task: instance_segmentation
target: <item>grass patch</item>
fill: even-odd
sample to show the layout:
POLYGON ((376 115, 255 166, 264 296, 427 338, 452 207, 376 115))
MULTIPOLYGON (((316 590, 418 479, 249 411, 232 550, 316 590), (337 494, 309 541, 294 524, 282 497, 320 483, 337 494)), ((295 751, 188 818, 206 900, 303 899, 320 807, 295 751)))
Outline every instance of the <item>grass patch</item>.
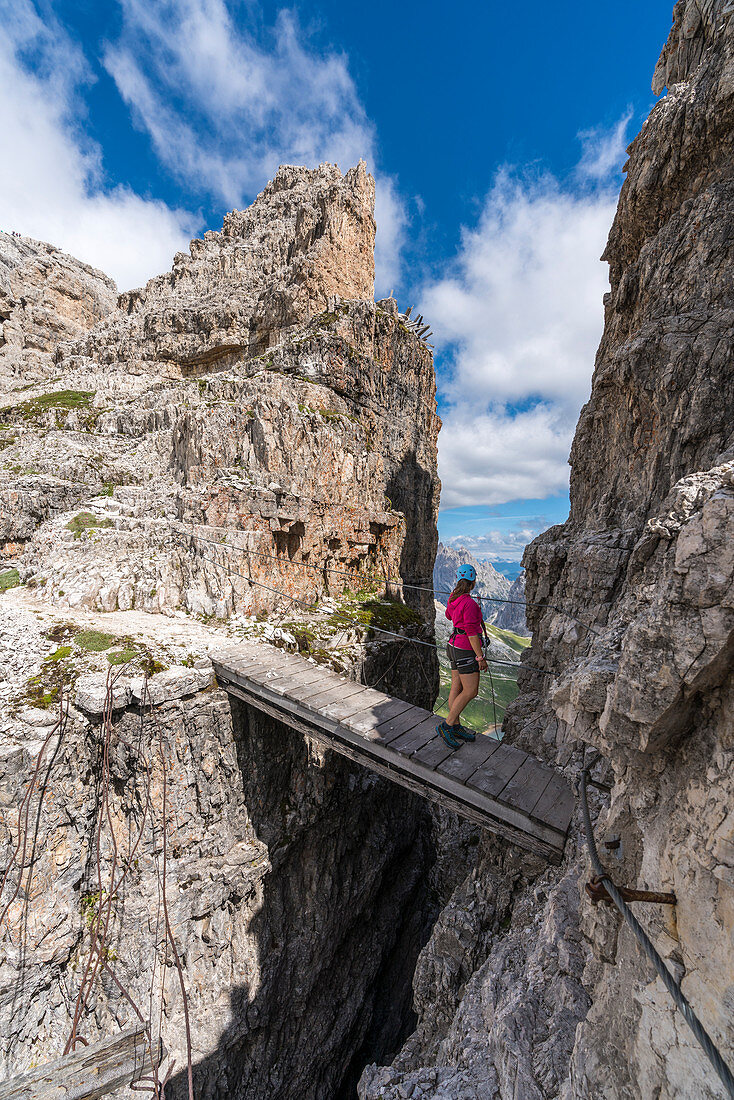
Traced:
POLYGON ((403 627, 411 625, 418 626, 424 625, 421 616, 416 612, 398 601, 385 599, 377 599, 367 593, 355 596, 349 596, 344 602, 328 619, 328 624, 335 630, 357 625, 397 632, 403 627))
POLYGON ((106 518, 102 518, 88 511, 81 511, 66 524, 66 528, 73 533, 75 539, 81 538, 82 534, 89 529, 98 528, 108 528, 113 525, 112 520, 106 518))
POLYGON ((78 632, 74 637, 74 641, 75 645, 90 652, 102 652, 112 647, 118 640, 112 635, 103 632, 92 630, 84 630, 78 632))
POLYGON ((339 312, 325 311, 315 318, 315 323, 321 327, 330 327, 338 320, 339 312))
POLYGON ((45 682, 44 677, 40 675, 29 678, 26 683, 25 701, 27 705, 40 709, 47 709, 59 702, 59 698, 63 685, 63 678, 56 672, 53 678, 55 682, 50 686, 45 682))
POLYGON ((75 409, 89 409, 96 391, 84 391, 62 390, 40 395, 5 410, 16 421, 20 419, 26 421, 37 419, 50 410, 60 410, 67 411, 75 409))
POLYGON ((328 421, 339 420, 348 420, 356 424, 360 424, 358 418, 350 414, 328 409, 321 407, 318 411, 323 419, 328 421))
POLYGON ((306 624, 295 621, 289 620, 280 624, 282 629, 292 634, 295 639, 299 652, 308 654, 312 652, 314 644, 317 640, 317 635, 315 630, 306 624))
POLYGON ((509 646, 519 654, 531 645, 531 639, 513 632, 490 624, 487 628, 488 633, 492 635, 502 642, 509 646))
POLYGON ((18 571, 15 567, 0 573, 0 592, 6 591, 20 585, 20 579, 18 571))
POLYGON ((42 688, 36 690, 31 688, 27 691, 26 698, 28 705, 40 709, 48 709, 52 706, 57 705, 59 701, 60 687, 53 688, 47 691, 42 688))
POLYGON ((61 661, 71 656, 73 650, 71 646, 60 646, 56 651, 48 656, 43 660, 46 662, 56 662, 61 661))
POLYGON ((136 650, 125 648, 125 649, 106 653, 107 661, 112 665, 118 665, 127 664, 138 656, 138 654, 136 650))
POLYGON ((168 666, 162 662, 148 655, 142 659, 142 666, 143 670, 148 677, 150 677, 160 672, 167 670, 168 666))

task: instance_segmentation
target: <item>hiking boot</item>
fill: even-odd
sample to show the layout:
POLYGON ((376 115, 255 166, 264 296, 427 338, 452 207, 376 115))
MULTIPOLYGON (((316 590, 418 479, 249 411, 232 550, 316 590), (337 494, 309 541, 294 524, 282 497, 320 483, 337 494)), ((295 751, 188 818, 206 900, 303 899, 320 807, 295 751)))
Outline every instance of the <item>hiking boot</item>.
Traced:
POLYGON ((439 733, 447 745, 453 749, 458 749, 463 742, 455 737, 455 730, 444 721, 443 721, 438 725, 436 727, 436 732, 439 733))
POLYGON ((457 723, 452 729, 453 734, 464 741, 471 742, 475 741, 476 737, 475 732, 457 723))

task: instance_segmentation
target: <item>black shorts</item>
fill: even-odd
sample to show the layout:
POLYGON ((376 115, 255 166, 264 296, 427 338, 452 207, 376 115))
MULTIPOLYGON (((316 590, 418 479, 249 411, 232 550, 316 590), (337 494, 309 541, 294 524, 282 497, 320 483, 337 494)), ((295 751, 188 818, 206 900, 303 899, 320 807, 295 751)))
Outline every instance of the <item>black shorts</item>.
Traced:
POLYGON ((448 643, 446 649, 446 654, 452 670, 457 671, 461 674, 468 674, 480 672, 477 658, 473 649, 467 650, 448 643))

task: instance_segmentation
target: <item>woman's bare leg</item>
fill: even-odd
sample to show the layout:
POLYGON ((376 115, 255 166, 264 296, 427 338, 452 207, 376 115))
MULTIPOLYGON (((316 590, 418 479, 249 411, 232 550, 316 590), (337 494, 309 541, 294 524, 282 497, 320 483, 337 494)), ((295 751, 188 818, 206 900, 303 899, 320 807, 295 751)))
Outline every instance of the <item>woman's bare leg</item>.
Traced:
POLYGON ((448 716, 446 720, 449 725, 456 725, 463 709, 477 696, 479 689, 480 675, 478 671, 476 673, 464 674, 460 675, 461 687, 461 691, 454 699, 449 709, 448 716))
POLYGON ((461 678, 457 670, 451 670, 451 686, 448 698, 448 705, 449 713, 457 696, 461 693, 462 689, 461 678))

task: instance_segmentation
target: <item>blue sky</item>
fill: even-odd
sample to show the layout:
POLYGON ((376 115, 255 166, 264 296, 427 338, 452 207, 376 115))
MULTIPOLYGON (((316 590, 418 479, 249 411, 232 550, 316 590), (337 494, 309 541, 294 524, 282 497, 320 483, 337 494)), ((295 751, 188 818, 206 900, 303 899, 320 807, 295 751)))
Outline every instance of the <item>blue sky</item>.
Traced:
POLYGON ((338 162, 344 170, 363 155, 376 176, 378 192, 377 294, 394 289, 402 307, 415 303, 433 325, 443 429, 439 446, 443 487, 440 531, 445 540, 465 541, 479 557, 517 558, 529 537, 566 516, 569 445, 580 408, 587 396, 601 324, 607 265, 599 263, 621 182, 625 148, 653 104, 649 78, 671 22, 672 0, 565 5, 477 3, 335 3, 281 5, 243 0, 56 0, 1 0, 0 78, 6 155, 0 168, 0 225, 55 243, 112 274, 124 290, 169 267, 173 254, 206 228, 218 228, 226 210, 249 203, 281 163, 338 162))

